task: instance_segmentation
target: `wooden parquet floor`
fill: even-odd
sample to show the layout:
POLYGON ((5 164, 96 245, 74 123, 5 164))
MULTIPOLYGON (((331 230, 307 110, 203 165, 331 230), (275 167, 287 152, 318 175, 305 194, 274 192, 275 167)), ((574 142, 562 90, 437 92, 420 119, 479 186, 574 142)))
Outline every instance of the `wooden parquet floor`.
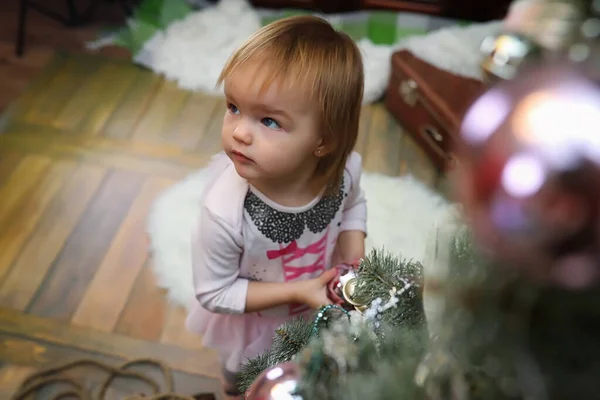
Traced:
MULTIPOLYGON (((25 375, 39 369, 78 358, 89 357, 114 363, 138 357, 161 359, 176 371, 177 390, 189 393, 219 392, 219 367, 215 353, 200 346, 200 339, 184 330, 185 310, 169 304, 161 290, 157 288, 148 255, 145 222, 149 208, 157 195, 190 172, 203 166, 211 155, 220 150, 220 124, 225 108, 223 98, 183 91, 167 81, 126 61, 80 54, 56 54, 24 92, 6 111, 0 121, 0 398, 6 398, 25 375)), ((436 182, 436 173, 421 151, 394 121, 381 104, 364 107, 357 150, 363 154, 365 170, 395 175, 411 173, 433 187, 436 182)))

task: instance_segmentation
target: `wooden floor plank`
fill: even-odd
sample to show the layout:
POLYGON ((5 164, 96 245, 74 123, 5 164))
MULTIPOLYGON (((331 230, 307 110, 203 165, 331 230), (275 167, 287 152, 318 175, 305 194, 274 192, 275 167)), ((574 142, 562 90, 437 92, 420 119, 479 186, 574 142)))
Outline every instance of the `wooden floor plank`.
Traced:
POLYGON ((0 286, 0 306, 24 310, 30 303, 51 266, 69 237, 94 194, 98 189, 105 175, 105 170, 99 167, 82 165, 66 181, 60 192, 60 196, 56 196, 46 210, 25 247, 21 251, 5 281, 0 286))
POLYGON ((48 206, 55 197, 66 179, 71 175, 76 168, 76 163, 65 161, 59 161, 51 164, 41 180, 39 180, 33 190, 29 192, 28 196, 21 201, 18 208, 14 211, 10 217, 6 219, 4 224, 0 226, 0 282, 2 282, 8 273, 14 261, 48 206))
POLYGON ((71 98, 66 101, 63 109, 54 122, 54 126, 78 133, 93 134, 98 134, 134 80, 137 70, 133 68, 127 68, 119 64, 108 61, 100 63, 97 71, 88 78, 84 82, 71 98))
POLYGON ((7 219, 18 209, 20 205, 36 186, 38 182, 46 173, 52 161, 50 158, 33 155, 24 158, 14 170, 0 189, 0 219, 0 227, 4 226, 7 219))
MULTIPOLYGON (((90 388, 93 394, 97 395, 100 384, 105 382, 109 372, 92 363, 100 363, 113 367, 118 367, 131 360, 124 357, 75 347, 68 344, 37 340, 21 335, 12 335, 0 332, 0 346, 4 361, 10 364, 5 368, 7 372, 6 391, 10 393, 10 389, 22 383, 24 379, 35 373, 41 373, 57 367, 62 367, 72 363, 80 363, 60 372, 60 376, 71 380, 90 388), (84 360, 89 363, 81 364, 84 360)), ((198 393, 218 393, 219 384, 216 379, 202 375, 192 374, 173 369, 171 365, 165 364, 172 374, 175 393, 191 395, 198 393)), ((120 395, 114 400, 123 400, 134 394, 152 395, 152 389, 146 384, 136 379, 116 379, 110 386, 112 392, 120 395)), ((167 391, 163 375, 155 365, 143 364, 131 368, 130 370, 141 373, 152 379, 159 385, 161 391, 167 391)), ((51 392, 47 390, 38 391, 36 398, 47 399, 53 398, 51 392)), ((145 343, 150 347, 153 343, 145 343)), ((9 397, 0 397, 6 399, 9 397)))
MULTIPOLYGON (((39 92, 45 90, 49 83, 60 69, 64 66, 67 58, 63 55, 55 53, 51 60, 41 72, 28 86, 24 93, 15 101, 9 107, 0 118, 0 132, 3 131, 12 118, 16 116, 19 117, 26 114, 28 111, 39 98, 39 92)), ((8 80, 8 76, 4 79, 8 80)))
POLYGON ((400 167, 398 171, 398 175, 410 174, 429 187, 434 188, 436 184, 438 173, 435 167, 421 148, 417 145, 412 137, 407 133, 403 133, 402 135, 400 147, 400 167))
POLYGON ((216 107, 220 106, 219 97, 211 96, 200 92, 196 92, 191 95, 178 118, 169 131, 165 135, 170 143, 185 149, 195 149, 205 133, 211 122, 216 107))
POLYGON ((0 152, 0 186, 3 185, 7 178, 11 175, 14 170, 18 165, 22 159, 22 155, 16 152, 0 152))
POLYGON ((64 107, 67 101, 80 87, 89 75, 93 73, 98 68, 98 63, 91 60, 83 60, 73 57, 68 57, 67 61, 62 67, 53 77, 43 91, 38 91, 38 99, 32 104, 24 118, 25 121, 31 122, 42 125, 47 125, 52 126, 55 119, 64 107))
POLYGON ((13 394, 18 390, 22 382, 36 370, 34 367, 14 365, 6 365, 0 369, 0 399, 10 399, 13 394))
POLYGON ((159 341, 161 336, 166 317, 167 309, 167 302, 164 290, 157 288, 155 275, 147 265, 140 273, 132 289, 127 303, 119 319, 115 328, 115 332, 135 338, 150 341, 159 341))
POLYGON ((42 128, 27 124, 15 124, 4 134, 0 136, 0 144, 6 143, 6 146, 0 147, 8 149, 10 145, 15 142, 22 143, 23 149, 33 151, 37 149, 54 148, 65 151, 79 152, 83 154, 90 152, 137 156, 150 161, 155 160, 162 160, 177 164, 187 165, 193 168, 202 165, 203 159, 198 153, 185 150, 178 146, 167 144, 154 144, 141 141, 129 141, 103 137, 93 137, 90 133, 82 132, 76 136, 62 135, 62 130, 50 130, 44 127, 42 128), (53 137, 48 137, 50 132, 53 137))
POLYGON ((367 150, 368 136, 370 132, 371 121, 372 115, 372 106, 363 106, 361 112, 359 124, 359 130, 357 140, 355 147, 355 151, 357 151, 364 158, 367 150))
POLYGON ((205 157, 209 157, 217 153, 222 150, 221 131, 223 118, 226 111, 226 99, 220 98, 215 106, 209 122, 202 137, 197 146, 199 153, 205 157))
POLYGON ((372 106, 372 113, 365 154, 363 160, 363 166, 365 171, 384 174, 392 176, 396 176, 399 169, 400 161, 400 155, 399 150, 400 146, 401 136, 395 127, 394 122, 390 120, 390 115, 381 103, 372 106))
MULTIPOLYGON (((49 318, 41 318, 31 314, 24 314, 10 309, 0 308, 0 331, 4 334, 44 343, 112 356, 128 359, 148 358, 161 360, 176 370, 210 378, 220 379, 220 370, 215 367, 219 365, 217 354, 212 350, 207 349, 197 350, 184 349, 177 346, 149 342, 111 333, 100 332, 93 329, 67 325, 62 321, 49 318)), ((28 349, 28 359, 37 358, 41 360, 54 358, 48 355, 48 346, 40 346, 28 349)), ((27 349, 12 345, 13 357, 19 357, 27 349)), ((12 360, 12 362, 21 365, 25 363, 12 360)), ((0 347, 6 350, 6 345, 0 347)))
MULTIPOLYGON (((35 79, 55 57, 56 51, 52 49, 38 47, 33 49, 28 56, 21 58, 14 56, 14 43, 8 43, 0 41, 0 57, 4 62, 0 64, 0 111, 6 111, 5 117, 15 113, 21 114, 21 111, 16 111, 21 107, 16 107, 16 100, 27 92, 35 79)), ((0 131, 6 121, 4 118, 0 117, 0 131)), ((3 17, 0 10, 0 18, 3 17)))
POLYGON ((163 80, 162 84, 157 92, 143 117, 137 125, 131 139, 137 141, 144 141, 152 143, 166 143, 167 141, 164 136, 171 128, 181 113, 186 103, 191 96, 192 92, 181 90, 174 81, 163 80))
POLYGON ((200 349, 203 347, 201 337, 186 330, 185 323, 187 316, 187 310, 180 306, 174 305, 170 305, 168 309, 160 340, 162 343, 176 345, 186 348, 195 349, 200 349))
POLYGON ((158 75, 146 70, 139 70, 134 81, 118 106, 110 116, 102 130, 102 135, 112 138, 126 139, 132 136, 137 125, 147 110, 162 83, 162 78, 158 75))
POLYGON ((113 331, 127 303, 128 298, 134 284, 148 257, 146 230, 146 219, 149 211, 157 195, 173 183, 170 179, 151 178, 145 183, 122 224, 83 298, 71 320, 73 324, 89 327, 107 332, 113 331))
POLYGON ((167 145, 159 146, 136 142, 129 142, 119 143, 113 139, 97 137, 77 136, 70 140, 61 136, 51 136, 45 137, 35 134, 11 134, 0 134, 0 148, 7 151, 17 151, 35 154, 56 159, 66 159, 82 161, 108 168, 113 167, 129 171, 151 175, 162 176, 174 179, 181 179, 194 170, 206 165, 208 158, 192 154, 181 153, 181 149, 174 148, 167 145))
POLYGON ((143 182, 143 177, 137 174, 113 170, 107 177, 59 255, 45 280, 42 284, 38 293, 29 307, 28 311, 39 316, 59 318, 69 320, 75 311, 96 271, 110 246, 112 240, 140 189, 143 182))

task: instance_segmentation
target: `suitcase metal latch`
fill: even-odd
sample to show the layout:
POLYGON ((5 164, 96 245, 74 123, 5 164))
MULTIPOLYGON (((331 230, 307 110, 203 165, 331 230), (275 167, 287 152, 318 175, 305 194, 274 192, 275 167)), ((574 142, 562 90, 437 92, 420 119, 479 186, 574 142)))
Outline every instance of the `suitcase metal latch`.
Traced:
POLYGON ((401 82, 399 88, 399 92, 404 102, 411 107, 415 105, 417 101, 418 95, 417 90, 418 86, 416 82, 412 79, 408 79, 401 82))

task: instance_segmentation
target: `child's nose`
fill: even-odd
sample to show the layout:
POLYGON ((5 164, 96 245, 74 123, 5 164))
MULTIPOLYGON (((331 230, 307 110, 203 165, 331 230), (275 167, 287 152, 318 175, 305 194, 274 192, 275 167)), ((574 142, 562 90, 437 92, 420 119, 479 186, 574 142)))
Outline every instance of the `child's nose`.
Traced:
POLYGON ((251 124, 247 121, 241 120, 234 129, 233 134, 234 139, 239 142, 247 145, 251 144, 252 140, 252 129, 251 124))

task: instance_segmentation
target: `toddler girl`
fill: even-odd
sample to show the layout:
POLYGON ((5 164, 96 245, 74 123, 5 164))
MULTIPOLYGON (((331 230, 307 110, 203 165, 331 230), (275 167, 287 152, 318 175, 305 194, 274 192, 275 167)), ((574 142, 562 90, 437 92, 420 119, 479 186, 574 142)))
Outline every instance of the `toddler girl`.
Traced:
POLYGON ((276 328, 288 320, 331 302, 327 295, 326 286, 337 274, 331 267, 343 262, 350 263, 363 257, 366 231, 366 203, 360 187, 361 159, 353 150, 357 137, 363 90, 363 69, 361 56, 354 42, 345 34, 336 32, 326 21, 315 17, 303 16, 279 20, 259 30, 231 56, 218 79, 224 88, 227 108, 222 127, 223 152, 214 157, 209 166, 211 179, 204 188, 200 221, 193 238, 193 271, 197 304, 188 317, 188 329, 203 335, 204 346, 217 348, 222 358, 227 394, 236 395, 235 375, 242 363, 269 348, 276 328))

